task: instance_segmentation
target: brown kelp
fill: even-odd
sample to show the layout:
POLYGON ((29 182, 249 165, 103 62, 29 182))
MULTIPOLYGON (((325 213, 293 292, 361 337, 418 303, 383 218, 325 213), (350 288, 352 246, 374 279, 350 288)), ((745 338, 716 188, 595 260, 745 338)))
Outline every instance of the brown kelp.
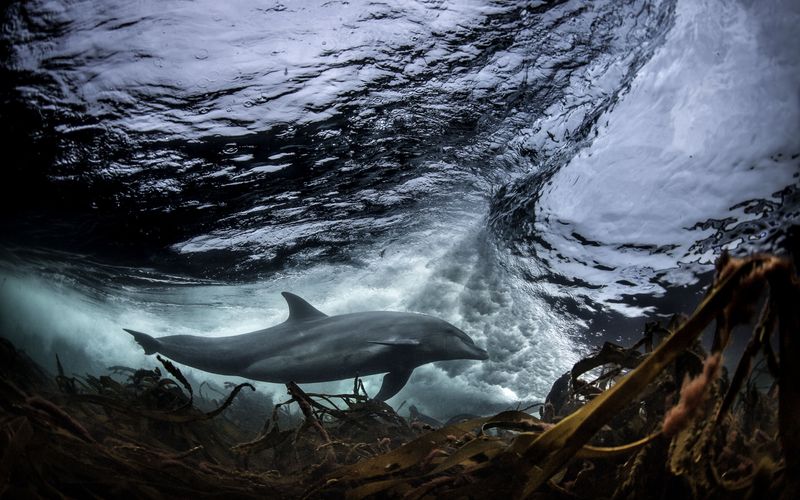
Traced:
POLYGON ((407 421, 384 403, 370 399, 357 378, 351 394, 309 394, 293 383, 287 384, 288 399, 275 405, 256 398, 246 384, 206 390, 221 397, 212 401, 195 392, 177 367, 162 359, 162 368, 139 369, 112 367, 110 376, 68 376, 58 360, 58 375, 51 377, 6 342, 0 343, 0 495, 107 496, 124 493, 137 496, 209 496, 317 498, 747 498, 757 494, 794 499, 798 493, 800 386, 798 340, 800 285, 791 262, 765 254, 738 260, 725 255, 718 261, 715 279, 702 302, 689 317, 676 315, 667 324, 647 323, 640 341, 629 348, 607 342, 556 381, 538 417, 516 408, 492 416, 459 418, 438 429, 407 421), (750 332, 749 342, 729 379, 722 363, 732 337, 750 332), (699 339, 705 329, 712 335, 711 352, 706 352, 699 339))
POLYGON ((554 425, 531 429, 498 439, 483 432, 489 418, 461 423, 416 440, 387 454, 337 470, 315 493, 336 492, 355 499, 377 494, 417 499, 428 495, 445 498, 504 496, 519 498, 562 496, 631 498, 668 496, 677 493, 697 497, 745 497, 755 489, 768 487, 790 499, 797 489, 800 400, 797 356, 800 285, 790 261, 763 254, 738 260, 725 255, 718 261, 716 278, 703 301, 689 318, 674 320, 661 343, 648 353, 655 327, 650 326, 643 341, 634 347, 645 347, 644 354, 609 344, 573 368, 565 406, 575 410, 566 415, 553 415, 554 425), (736 326, 748 322, 759 304, 762 312, 730 385, 718 377, 720 358, 736 326), (775 378, 775 389, 766 394, 750 390, 750 400, 734 415, 727 414, 748 373, 754 353, 762 351, 775 378), (777 429, 768 418, 745 429, 745 414, 755 412, 754 405, 764 413, 777 408, 777 429), (697 340, 711 321, 716 320, 712 353, 707 356, 697 340), (581 381, 577 376, 600 365, 608 368, 592 382, 581 381), (463 443, 443 440, 442 435, 454 436, 477 430, 475 438, 463 443), (678 395, 679 400, 665 422, 666 398, 678 395), (638 434, 638 438, 627 443, 613 441, 629 434, 638 434), (778 354, 771 347, 773 333, 778 335, 778 354), (593 439, 612 445, 593 446, 593 439))

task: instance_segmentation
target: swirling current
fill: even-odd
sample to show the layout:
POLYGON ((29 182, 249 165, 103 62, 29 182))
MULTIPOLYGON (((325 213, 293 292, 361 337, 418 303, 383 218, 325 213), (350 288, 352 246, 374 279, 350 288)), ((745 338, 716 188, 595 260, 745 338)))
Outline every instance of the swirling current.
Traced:
MULTIPOLYGON (((544 397, 552 382, 597 340, 634 338, 646 318, 689 310, 720 252, 783 251, 800 218, 800 58, 794 33, 800 22, 800 5, 790 0, 491 1, 487 0, 231 2, 30 0, 3 6, 0 50, 0 135, 4 148, 0 256, 0 331, 49 366, 56 351, 76 372, 116 364, 151 364, 121 327, 163 334, 228 335, 265 327, 286 318, 280 290, 296 292, 329 314, 382 309, 425 312, 457 324, 491 353, 488 362, 451 362, 423 366, 393 401, 408 400, 435 416, 488 411, 544 397)), ((261 391, 278 392, 278 385, 260 384, 261 391)), ((380 380, 370 377, 366 387, 374 392, 380 380)), ((347 382, 324 384, 323 389, 344 388, 347 382)))

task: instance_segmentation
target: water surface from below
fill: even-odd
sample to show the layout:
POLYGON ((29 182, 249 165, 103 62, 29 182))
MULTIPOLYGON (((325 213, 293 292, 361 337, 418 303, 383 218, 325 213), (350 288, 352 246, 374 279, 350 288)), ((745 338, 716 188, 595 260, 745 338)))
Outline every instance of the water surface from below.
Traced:
MULTIPOLYGON (((745 2, 673 1, 488 3, 477 2, 294 2, 287 4, 148 2, 19 2, 5 8, 1 41, 2 136, 20 153, 6 168, 14 182, 2 183, 3 275, 0 328, 50 364, 52 350, 69 353, 77 368, 88 357, 100 365, 149 363, 121 327, 165 334, 229 335, 271 326, 287 317, 280 290, 294 291, 328 314, 383 309, 432 313, 460 327, 492 354, 488 362, 449 362, 419 368, 393 403, 408 400, 436 415, 501 408, 516 401, 541 398, 595 334, 606 338, 631 337, 663 295, 684 297, 723 247, 738 252, 778 248, 789 226, 798 221, 800 59, 791 48, 800 9, 788 0, 758 7, 745 2)), ((324 385, 323 389, 347 389, 346 381, 324 385)), ((372 377, 366 386, 375 393, 380 379, 372 377)))

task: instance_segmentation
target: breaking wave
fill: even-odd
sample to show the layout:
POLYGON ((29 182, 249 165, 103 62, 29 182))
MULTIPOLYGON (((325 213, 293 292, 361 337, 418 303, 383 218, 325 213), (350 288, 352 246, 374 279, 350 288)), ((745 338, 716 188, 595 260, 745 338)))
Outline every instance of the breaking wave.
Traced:
POLYGON ((657 314, 665 299, 690 294, 719 251, 777 250, 800 215, 797 193, 800 161, 800 59, 792 47, 800 10, 794 2, 653 1, 549 2, 294 2, 257 6, 250 2, 71 2, 19 1, 4 8, 0 55, 2 138, 15 153, 3 182, 1 329, 49 365, 56 350, 77 366, 148 362, 120 326, 162 334, 235 334, 268 326, 286 318, 280 290, 293 290, 329 314, 375 309, 411 310, 437 315, 461 327, 492 354, 488 362, 449 362, 419 368, 395 401, 410 400, 433 415, 486 411, 540 397, 595 337, 616 338, 634 334, 642 316, 657 314))

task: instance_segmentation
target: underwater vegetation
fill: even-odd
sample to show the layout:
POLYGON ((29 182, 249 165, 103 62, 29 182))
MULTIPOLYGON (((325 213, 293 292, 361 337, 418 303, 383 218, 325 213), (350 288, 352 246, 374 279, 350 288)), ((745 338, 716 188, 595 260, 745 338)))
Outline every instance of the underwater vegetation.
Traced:
POLYGON ((164 370, 111 367, 109 376, 67 376, 59 361, 57 376, 51 376, 7 342, 0 343, 0 492, 4 498, 40 496, 82 497, 369 498, 748 498, 767 494, 771 498, 799 498, 800 479, 800 283, 791 260, 764 254, 739 259, 723 255, 717 262, 716 275, 702 302, 690 316, 675 315, 667 324, 647 323, 640 341, 628 348, 608 342, 555 382, 537 418, 525 409, 511 409, 492 416, 456 418, 437 429, 419 419, 406 420, 385 403, 371 399, 357 378, 351 394, 309 394, 293 383, 287 384, 288 400, 275 404, 256 395, 249 384, 232 385, 213 398, 196 393, 177 367, 159 357, 164 370), (733 336, 750 334, 750 341, 731 375, 725 371, 722 360, 733 336), (707 353, 698 339, 713 322, 711 351, 707 353))

